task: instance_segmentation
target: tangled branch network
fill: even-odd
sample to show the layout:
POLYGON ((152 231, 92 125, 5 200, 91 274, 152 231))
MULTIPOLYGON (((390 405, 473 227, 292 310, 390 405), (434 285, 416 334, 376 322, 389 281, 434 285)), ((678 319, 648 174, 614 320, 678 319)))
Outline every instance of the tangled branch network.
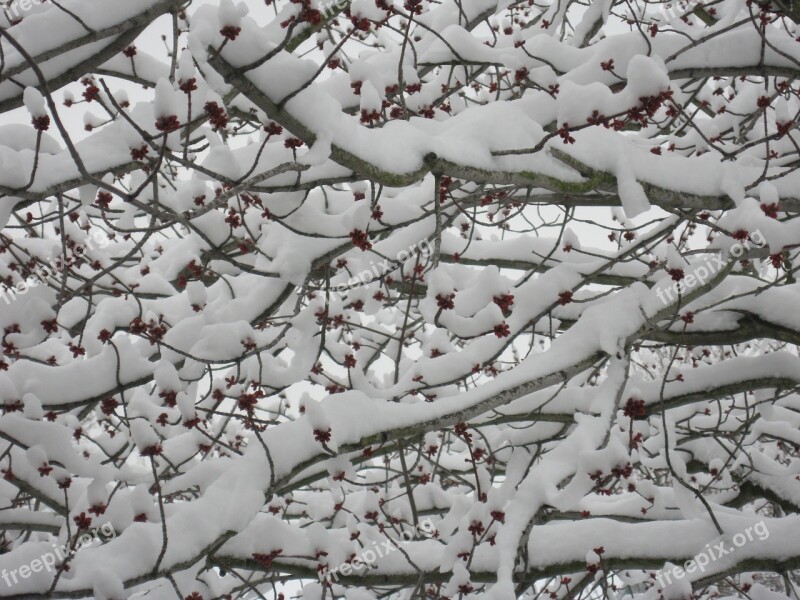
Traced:
POLYGON ((0 0, 0 599, 288 600, 469 599, 797 600, 800 595, 800 287, 796 281, 800 232, 800 4, 792 0, 265 0, 0 0))

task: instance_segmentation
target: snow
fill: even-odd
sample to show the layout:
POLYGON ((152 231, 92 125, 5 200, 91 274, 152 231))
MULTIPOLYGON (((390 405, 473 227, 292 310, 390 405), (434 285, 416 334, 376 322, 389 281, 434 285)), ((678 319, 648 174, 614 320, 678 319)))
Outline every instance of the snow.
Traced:
POLYGON ((463 598, 591 597, 605 590, 640 600, 716 597, 719 577, 729 577, 755 600, 791 597, 768 573, 796 563, 800 504, 798 311, 798 212, 796 27, 773 7, 722 0, 706 15, 675 16, 682 8, 633 2, 642 29, 611 3, 524 5, 503 0, 419 2, 398 3, 357 0, 334 18, 331 3, 202 1, 180 10, 166 0, 64 0, 4 14, 2 47, 4 81, 0 82, 0 218, 0 353, 0 524, 5 532, 0 575, 16 573, 10 597, 59 597, 208 599, 243 593, 254 597, 343 598, 409 597, 424 571, 422 594, 463 598), (85 531, 107 530, 78 550, 56 582, 48 569, 19 574, 59 544, 77 543, 85 531), (665 583, 657 575, 699 557, 720 542, 736 549, 665 583), (748 11, 769 14, 761 39, 748 11), (173 116, 182 126, 164 136, 162 120, 173 116), (339 568, 340 577, 328 587, 320 573, 339 568))
POLYGON ((166 78, 160 78, 157 83, 155 88, 154 113, 157 118, 166 117, 177 114, 177 100, 176 93, 171 83, 166 78))
POLYGON ((38 90, 30 86, 25 88, 23 95, 23 100, 26 107, 32 117, 37 117, 46 115, 45 102, 44 98, 38 90))

